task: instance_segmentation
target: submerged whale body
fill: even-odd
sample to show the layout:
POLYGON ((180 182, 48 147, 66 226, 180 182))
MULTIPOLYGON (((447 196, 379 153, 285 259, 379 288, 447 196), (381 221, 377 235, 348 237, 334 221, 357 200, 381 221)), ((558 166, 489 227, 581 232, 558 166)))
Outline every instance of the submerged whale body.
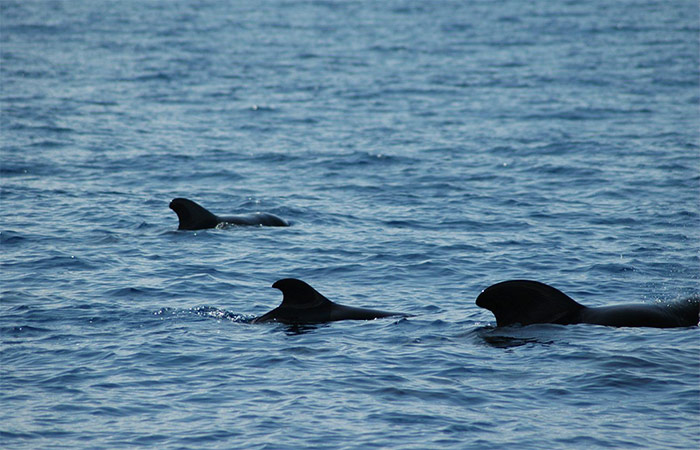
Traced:
POLYGON ((281 305, 260 317, 253 319, 252 323, 279 322, 286 324, 308 324, 344 320, 371 320, 379 318, 395 316, 407 316, 407 314, 390 312, 346 306, 332 302, 305 282, 297 279, 289 278, 277 281, 271 286, 283 292, 283 299, 281 305))
POLYGON ((490 310, 496 317, 497 326, 506 326, 518 323, 524 325, 542 323, 563 324, 561 325, 584 323, 620 327, 651 327, 664 328, 698 326, 700 311, 700 298, 695 297, 671 304, 633 304, 602 307, 585 307, 557 289, 540 282, 525 280, 513 280, 495 284, 485 289, 476 299, 477 306, 490 310))
POLYGON ((266 213, 255 213, 244 215, 231 216, 221 217, 214 214, 195 202, 191 200, 183 198, 175 198, 170 202, 169 207, 177 214, 179 221, 178 230, 194 230, 210 228, 214 228, 221 224, 225 224, 249 226, 289 226, 288 222, 274 215, 266 213))

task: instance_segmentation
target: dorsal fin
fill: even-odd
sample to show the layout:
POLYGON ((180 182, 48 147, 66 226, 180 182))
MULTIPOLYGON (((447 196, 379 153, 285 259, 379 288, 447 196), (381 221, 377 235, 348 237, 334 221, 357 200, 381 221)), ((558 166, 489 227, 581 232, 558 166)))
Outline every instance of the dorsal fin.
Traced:
POLYGON ((476 304, 483 308, 489 309, 495 315, 498 326, 505 326, 517 323, 524 325, 539 323, 554 323, 561 324, 576 323, 578 314, 586 307, 581 305, 559 290, 541 282, 525 280, 512 280, 495 284, 487 288, 477 297, 476 304))
POLYGON ((286 278, 275 282, 272 287, 280 290, 283 294, 283 299, 280 307, 303 309, 304 308, 313 308, 318 307, 324 304, 332 304, 332 302, 317 291, 307 283, 298 279, 290 278, 286 278))
POLYGON ((208 228, 214 228, 219 222, 218 217, 197 203, 188 199, 182 198, 175 198, 170 202, 169 207, 174 210, 178 217, 179 221, 179 225, 178 229, 185 230, 194 230, 208 228))

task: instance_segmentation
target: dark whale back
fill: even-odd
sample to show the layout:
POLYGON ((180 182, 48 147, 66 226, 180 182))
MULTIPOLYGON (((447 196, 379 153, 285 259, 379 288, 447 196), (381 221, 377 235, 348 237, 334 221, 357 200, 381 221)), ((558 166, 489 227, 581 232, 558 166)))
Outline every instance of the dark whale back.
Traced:
POLYGON ((393 316, 406 316, 405 314, 345 306, 333 302, 328 299, 302 280, 287 278, 275 282, 272 287, 281 290, 283 294, 282 303, 276 308, 260 317, 256 318, 251 322, 258 323, 274 321, 289 324, 298 324, 319 323, 342 320, 370 320, 378 318, 393 316))
POLYGON ((675 302, 671 304, 646 304, 618 305, 606 307, 585 308, 580 317, 580 322, 602 325, 622 327, 650 327, 665 328, 697 326, 699 321, 700 309, 700 298, 690 298, 685 300, 675 302))
POLYGON ((539 323, 569 324, 584 323, 621 327, 656 327, 660 328, 698 326, 700 311, 700 298, 692 298, 668 305, 660 304, 634 304, 592 308, 581 305, 559 290, 540 282, 525 280, 513 280, 495 284, 487 288, 477 297, 476 304, 493 312, 499 327, 518 323, 524 325, 539 323))
POLYGON ((191 200, 183 198, 176 198, 171 201, 169 206, 177 214, 179 221, 178 229, 183 230, 194 230, 210 228, 214 228, 221 224, 256 226, 288 226, 289 224, 284 220, 274 215, 266 213, 256 213, 244 215, 220 217, 214 214, 195 202, 191 200))
POLYGON ((498 326, 505 326, 517 323, 524 325, 539 323, 552 323, 563 324, 574 323, 579 313, 584 307, 559 290, 541 282, 525 280, 512 280, 493 285, 484 290, 477 298, 476 303, 480 307, 488 309, 495 315, 498 326))

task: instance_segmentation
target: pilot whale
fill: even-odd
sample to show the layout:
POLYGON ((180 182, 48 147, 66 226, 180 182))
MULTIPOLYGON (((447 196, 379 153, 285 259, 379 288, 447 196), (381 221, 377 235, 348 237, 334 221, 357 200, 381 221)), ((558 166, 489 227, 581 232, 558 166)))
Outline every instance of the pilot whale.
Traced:
POLYGON ((490 310, 496 318, 497 326, 506 326, 518 323, 524 325, 543 323, 562 324, 562 325, 583 323, 619 327, 653 327, 662 328, 698 326, 700 311, 700 297, 695 297, 669 304, 632 304, 601 307, 587 307, 580 304, 556 288, 540 282, 527 280, 512 280, 495 284, 482 291, 476 299, 477 306, 490 310))
POLYGON ((241 225, 250 226, 289 226, 288 222, 274 215, 266 213, 254 213, 245 215, 229 216, 221 217, 214 214, 195 202, 191 200, 183 198, 175 198, 170 202, 169 207, 177 214, 179 221, 178 230, 194 230, 210 228, 214 228, 221 224, 241 225))
POLYGON ((275 282, 272 287, 280 290, 283 294, 283 299, 280 306, 261 316, 252 320, 252 323, 279 322, 286 324, 307 324, 346 320, 367 320, 395 316, 409 316, 407 314, 346 306, 332 302, 304 281, 292 278, 286 278, 275 282))

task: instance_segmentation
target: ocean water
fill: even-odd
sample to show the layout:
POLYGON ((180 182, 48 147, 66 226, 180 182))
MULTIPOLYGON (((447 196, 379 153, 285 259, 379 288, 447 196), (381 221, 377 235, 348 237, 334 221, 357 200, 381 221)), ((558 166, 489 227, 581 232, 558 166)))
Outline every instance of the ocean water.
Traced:
POLYGON ((505 279, 528 278, 552 284, 587 306, 674 301, 700 293, 700 125, 699 54, 700 8, 695 1, 283 1, 1 1, 0 6, 1 169, 0 213, 0 446, 4 449, 52 448, 403 449, 699 448, 700 444, 700 332, 697 327, 673 329, 620 329, 590 325, 495 328, 494 316, 473 303, 480 290, 505 279), (337 303, 410 313, 414 317, 300 327, 245 322, 277 306, 282 296, 269 285, 284 277, 301 278, 337 303), (220 215, 265 211, 291 221, 289 228, 234 227, 181 233, 168 203, 174 197, 189 197, 220 215))

